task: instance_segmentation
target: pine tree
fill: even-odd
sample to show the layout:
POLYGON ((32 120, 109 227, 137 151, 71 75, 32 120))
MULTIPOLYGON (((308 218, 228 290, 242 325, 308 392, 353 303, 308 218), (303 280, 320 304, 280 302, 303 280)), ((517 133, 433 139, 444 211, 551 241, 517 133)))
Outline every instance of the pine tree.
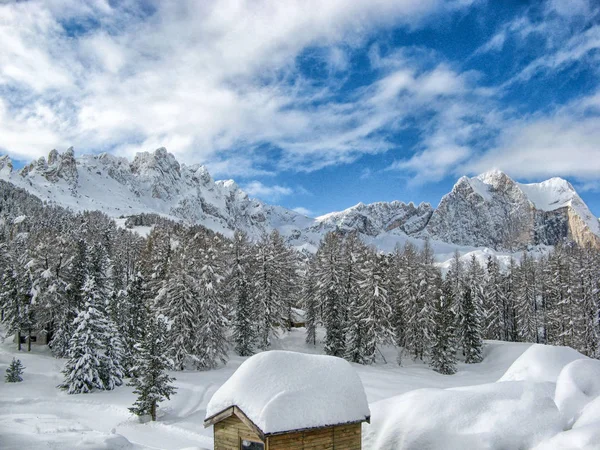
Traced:
POLYGON ((63 371, 65 378, 64 382, 59 386, 70 394, 88 393, 95 389, 104 390, 105 386, 102 374, 103 370, 103 342, 106 329, 106 318, 102 308, 103 298, 92 277, 88 277, 82 290, 85 301, 84 307, 74 321, 75 331, 69 343, 69 358, 63 371))
POLYGON ((121 386, 126 372, 123 366, 123 362, 125 359, 125 353, 120 334, 116 326, 110 317, 105 317, 105 328, 102 339, 103 354, 101 360, 101 377, 103 381, 104 389, 109 390, 113 390, 116 386, 121 386))
POLYGON ((24 381, 22 377, 24 368, 20 360, 13 357, 12 362, 6 370, 5 382, 9 383, 20 382, 24 381))
POLYGON ((517 271, 515 291, 516 311, 516 320, 517 334, 522 341, 540 343, 538 316, 538 300, 537 271, 536 264, 532 257, 526 252, 524 252, 521 259, 519 267, 517 271))
POLYGON ((167 276, 165 286, 160 292, 156 300, 156 304, 161 306, 154 312, 165 315, 172 323, 169 331, 173 352, 172 358, 176 369, 184 370, 187 363, 196 361, 197 339, 197 322, 201 314, 199 298, 198 285, 190 268, 193 264, 193 259, 181 247, 178 252, 174 254, 167 276))
POLYGON ((462 348, 466 363, 477 363, 482 361, 482 351, 483 343, 481 335, 480 319, 478 315, 476 306, 471 289, 468 286, 463 292, 462 296, 459 300, 461 303, 460 314, 458 318, 458 323, 460 332, 462 348))
POLYGON ((388 275, 390 294, 390 301, 393 310, 392 315, 392 324, 394 331, 394 339, 396 347, 398 348, 397 362, 400 366, 402 362, 402 348, 405 344, 406 337, 405 332, 406 323, 405 318, 404 286, 403 279, 403 275, 405 271, 405 261, 403 253, 400 247, 396 246, 388 271, 388 275))
POLYGON ((486 268, 486 273, 483 291, 483 319, 482 330, 484 338, 489 339, 502 340, 506 338, 505 333, 504 316, 505 304, 506 300, 504 294, 502 282, 503 278, 497 258, 490 256, 487 261, 486 268))
POLYGON ((319 318, 318 313, 318 304, 316 291, 315 268, 315 260, 313 258, 307 265, 307 269, 303 280, 302 297, 302 303, 305 313, 306 343, 316 346, 316 332, 319 318))
POLYGON ((456 373, 456 343, 455 326, 456 320, 454 316, 453 306, 454 300, 454 291, 449 281, 444 281, 442 287, 441 295, 436 299, 435 304, 433 320, 434 324, 430 366, 436 371, 443 374, 450 375, 456 373))
POLYGON ((322 314, 323 323, 326 331, 325 340, 325 352, 330 355, 341 357, 345 354, 345 326, 344 319, 346 312, 341 301, 341 292, 343 292, 343 285, 340 261, 341 249, 341 240, 339 234, 330 231, 325 236, 317 252, 316 259, 316 277, 317 283, 316 292, 322 314))
POLYGON ((149 313, 148 308, 148 294, 146 281, 140 271, 132 277, 127 287, 125 294, 121 299, 122 303, 121 307, 123 311, 122 318, 122 322, 118 324, 123 340, 124 352, 123 363, 126 373, 131 376, 134 375, 132 371, 135 364, 135 345, 143 340, 149 313))
POLYGON ((360 291, 357 302, 352 304, 349 315, 356 317, 352 322, 356 324, 356 328, 351 329, 350 349, 353 353, 353 360, 366 364, 371 364, 375 362, 379 344, 391 343, 393 339, 392 327, 390 321, 392 309, 389 303, 387 281, 386 277, 387 271, 387 265, 384 255, 379 254, 372 250, 368 250, 364 258, 359 286, 360 291))
POLYGON ((139 416, 150 415, 152 421, 156 421, 158 403, 169 400, 176 390, 171 383, 176 380, 168 375, 167 370, 173 365, 168 356, 172 351, 169 341, 169 335, 167 321, 162 315, 156 318, 152 316, 147 324, 144 341, 137 344, 137 366, 135 371, 139 376, 131 380, 131 385, 136 389, 132 392, 138 396, 134 404, 129 410, 139 416))
POLYGON ((256 333, 255 324, 256 316, 251 289, 251 282, 250 245, 246 234, 237 230, 234 234, 232 246, 232 259, 231 268, 225 282, 227 294, 233 307, 232 336, 236 353, 241 356, 250 356, 254 353, 254 349, 256 344, 256 333))
POLYGON ((256 282, 254 286, 258 321, 258 346, 264 350, 270 346, 273 338, 277 338, 280 327, 288 321, 290 303, 284 298, 289 293, 288 286, 290 282, 289 278, 292 273, 293 262, 281 236, 275 229, 270 235, 265 235, 256 247, 257 252, 256 256, 257 262, 256 282))
POLYGON ((416 359, 423 359, 430 345, 430 338, 432 322, 432 305, 437 283, 436 278, 437 272, 434 268, 431 259, 424 254, 419 255, 412 244, 407 244, 404 249, 403 254, 404 263, 400 274, 401 284, 401 296, 403 300, 404 328, 404 337, 403 348, 416 359))
POLYGON ((195 351, 195 367, 202 370, 217 368, 219 363, 225 364, 227 360, 227 343, 226 339, 227 323, 227 311, 220 291, 223 271, 218 255, 219 239, 215 236, 201 252, 200 264, 196 273, 196 280, 199 286, 199 300, 201 314, 197 326, 197 341, 195 351))

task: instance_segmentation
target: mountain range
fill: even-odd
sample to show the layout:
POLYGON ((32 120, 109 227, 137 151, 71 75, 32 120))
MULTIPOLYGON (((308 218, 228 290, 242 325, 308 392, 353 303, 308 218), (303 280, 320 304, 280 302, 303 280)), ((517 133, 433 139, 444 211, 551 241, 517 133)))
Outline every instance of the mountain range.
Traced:
POLYGON ((215 181, 203 165, 182 165, 164 148, 138 154, 131 160, 108 154, 75 156, 73 148, 61 153, 52 149, 47 158, 43 157, 16 171, 8 155, 0 157, 0 178, 26 190, 43 200, 76 210, 100 210, 113 217, 124 217, 145 213, 156 213, 173 219, 201 225, 230 236, 235 229, 245 230, 253 239, 276 228, 293 246, 313 252, 325 233, 333 230, 358 231, 364 240, 385 249, 408 240, 431 239, 433 243, 469 247, 486 247, 500 251, 516 251, 539 245, 554 245, 567 237, 583 245, 589 244, 600 248, 600 224, 568 181, 560 178, 553 178, 540 183, 524 184, 516 182, 503 172, 494 170, 472 178, 461 177, 449 193, 443 196, 436 209, 428 203, 415 204, 398 201, 358 204, 345 210, 311 218, 279 206, 270 205, 249 197, 233 180, 215 181))

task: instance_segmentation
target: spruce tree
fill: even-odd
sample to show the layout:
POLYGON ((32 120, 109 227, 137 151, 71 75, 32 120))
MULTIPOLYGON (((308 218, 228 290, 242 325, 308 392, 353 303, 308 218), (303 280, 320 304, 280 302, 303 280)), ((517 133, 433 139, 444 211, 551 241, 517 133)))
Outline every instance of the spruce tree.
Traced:
POLYGON ((145 336, 142 342, 137 344, 137 355, 135 372, 139 375, 131 380, 131 385, 136 389, 132 392, 138 396, 134 404, 129 410, 134 414, 141 416, 149 415, 152 421, 156 421, 158 403, 168 400, 175 393, 176 389, 171 383, 176 380, 168 375, 168 371, 173 362, 168 355, 172 353, 169 337, 167 321, 163 316, 156 317, 152 316, 147 324, 145 336))
POLYGON ((254 352, 256 341, 256 331, 255 327, 256 313, 253 302, 251 287, 252 268, 250 262, 250 246, 246 233, 235 231, 231 251, 231 266, 225 282, 227 295, 232 306, 233 311, 232 326, 232 337, 236 353, 241 356, 251 356, 254 352))
POLYGON ((481 332, 480 319, 477 311, 477 307, 474 300, 471 288, 466 287, 463 292, 462 298, 458 300, 461 302, 460 314, 458 318, 458 323, 460 332, 462 348, 466 363, 479 363, 483 358, 482 352, 483 342, 481 336, 481 332))
POLYGON ((103 376, 104 340, 106 329, 106 319, 102 304, 104 300, 92 277, 88 277, 83 287, 84 307, 74 321, 75 330, 69 344, 69 358, 63 371, 66 379, 59 387, 71 394, 88 393, 95 389, 104 390, 105 386, 103 376))
POLYGON ((430 365, 436 371, 442 374, 450 375, 456 373, 456 332, 455 325, 456 321, 453 310, 454 296, 454 291, 450 282, 446 280, 442 285, 442 292, 435 301, 433 320, 434 326, 432 338, 431 355, 430 365))
POLYGON ((128 285, 125 294, 121 299, 123 312, 122 317, 122 321, 118 326, 123 337, 124 356, 123 361, 123 367, 128 375, 133 375, 132 371, 135 364, 135 344, 141 342, 144 337, 149 312, 148 309, 148 294, 146 281, 140 271, 133 276, 128 285))
POLYGON ((302 297, 302 303, 305 313, 305 318, 306 336, 305 340, 307 344, 316 345, 316 331, 319 318, 318 313, 318 302, 316 294, 315 265, 315 261, 313 257, 307 265, 307 269, 303 280, 302 297))
POLYGON ((194 262, 192 256, 187 253, 184 248, 180 248, 173 256, 166 279, 165 287, 161 289, 155 303, 160 306, 155 312, 167 316, 171 323, 169 331, 173 352, 172 358, 176 369, 184 370, 187 363, 196 361, 197 341, 197 322, 202 313, 200 308, 198 284, 191 270, 194 262))
POLYGON ((341 239, 339 234, 335 232, 329 232, 325 236, 317 252, 316 259, 316 290, 320 308, 322 312, 322 318, 325 329, 325 352, 330 355, 343 357, 345 352, 345 335, 344 331, 346 327, 344 320, 346 312, 341 301, 341 294, 343 290, 342 274, 340 261, 341 249, 341 239))
POLYGON ((12 362, 6 370, 5 382, 9 383, 20 382, 24 381, 22 377, 24 368, 20 360, 13 357, 12 362))
POLYGON ((348 314, 355 317, 356 328, 351 329, 350 347, 354 353, 353 360, 366 364, 371 364, 375 362, 378 350, 378 345, 391 343, 393 339, 392 326, 390 320, 392 312, 388 297, 387 274, 387 264, 384 255, 380 254, 373 250, 367 250, 361 270, 361 280, 359 286, 360 290, 357 302, 352 304, 352 309, 348 314))
POLYGON ((216 237, 209 241, 207 246, 201 252, 200 262, 196 275, 196 282, 198 283, 199 303, 201 314, 198 318, 197 329, 197 339, 195 351, 195 364, 196 368, 203 370, 216 368, 219 363, 225 364, 227 360, 227 342, 226 338, 227 324, 227 313, 221 290, 221 285, 223 269, 218 257, 220 240, 216 237))

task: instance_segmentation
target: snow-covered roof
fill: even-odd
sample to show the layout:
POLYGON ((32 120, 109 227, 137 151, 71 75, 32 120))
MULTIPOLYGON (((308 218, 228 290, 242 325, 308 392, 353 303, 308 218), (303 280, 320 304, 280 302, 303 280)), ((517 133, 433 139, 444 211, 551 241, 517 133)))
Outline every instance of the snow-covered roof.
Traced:
POLYGON ((207 420, 229 408, 235 406, 266 435, 288 431, 327 426, 367 420, 371 414, 361 380, 350 364, 345 360, 330 356, 305 354, 286 351, 269 351, 257 354, 246 360, 212 397, 207 407, 207 420))

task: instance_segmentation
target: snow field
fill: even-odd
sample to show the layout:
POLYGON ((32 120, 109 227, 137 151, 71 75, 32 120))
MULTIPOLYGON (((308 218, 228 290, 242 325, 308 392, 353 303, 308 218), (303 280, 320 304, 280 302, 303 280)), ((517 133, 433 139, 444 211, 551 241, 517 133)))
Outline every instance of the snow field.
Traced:
MULTIPOLYGON (((352 365, 362 381, 371 412, 371 425, 364 424, 363 449, 511 449, 515 448, 543 450, 572 449, 598 449, 600 440, 600 362, 588 359, 568 348, 486 341, 483 363, 468 365, 459 362, 457 375, 445 376, 434 372, 424 364, 406 359, 401 367, 396 365, 394 348, 384 348, 383 353, 389 363, 370 366, 352 365)), ((76 395, 69 395, 55 387, 61 380, 64 361, 53 358, 46 348, 35 347, 32 353, 17 353, 10 338, 0 345, 0 371, 4 372, 14 355, 25 365, 24 382, 14 384, 0 383, 0 449, 75 448, 98 449, 212 449, 212 430, 202 428, 209 400, 246 359, 232 355, 228 365, 217 370, 173 372, 178 393, 159 407, 159 422, 143 424, 126 410, 135 401, 130 387, 124 386, 115 390, 76 395)), ((304 329, 295 329, 274 343, 274 348, 307 353, 322 353, 322 348, 304 344, 304 329)))

